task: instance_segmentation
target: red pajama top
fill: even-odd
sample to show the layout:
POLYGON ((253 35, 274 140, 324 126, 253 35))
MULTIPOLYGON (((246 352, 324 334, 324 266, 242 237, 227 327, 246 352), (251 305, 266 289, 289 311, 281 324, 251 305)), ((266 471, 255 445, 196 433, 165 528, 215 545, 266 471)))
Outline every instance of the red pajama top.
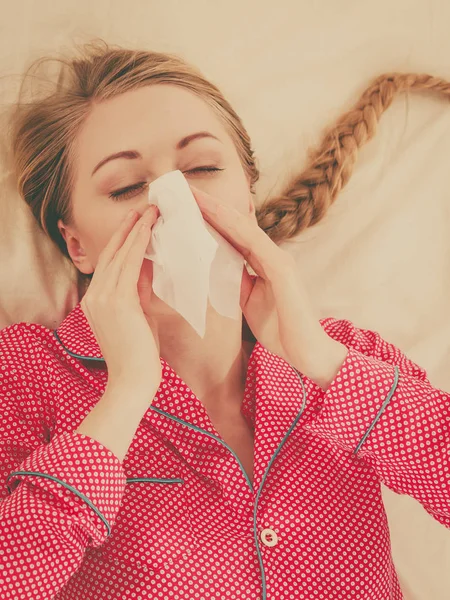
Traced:
POLYGON ((356 328, 350 321, 326 318, 320 321, 327 334, 349 348, 345 361, 327 391, 256 342, 249 361, 242 412, 254 432, 254 482, 252 486, 238 459, 214 428, 203 405, 167 362, 161 359, 163 375, 158 392, 141 421, 123 463, 100 442, 74 431, 104 393, 108 373, 101 352, 79 303, 55 331, 37 324, 17 323, 0 331, 0 598, 14 600, 157 600, 400 600, 402 596, 392 559, 387 519, 382 501, 380 481, 397 493, 413 496, 440 523, 450 528, 450 478, 449 473, 450 395, 431 386, 424 370, 373 331, 356 328))

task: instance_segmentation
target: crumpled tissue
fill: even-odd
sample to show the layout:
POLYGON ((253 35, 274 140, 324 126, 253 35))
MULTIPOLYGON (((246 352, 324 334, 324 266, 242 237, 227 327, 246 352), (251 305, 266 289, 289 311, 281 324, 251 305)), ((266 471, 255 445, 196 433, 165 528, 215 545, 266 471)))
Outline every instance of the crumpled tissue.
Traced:
POLYGON ((220 234, 205 221, 198 205, 186 179, 181 171, 176 170, 167 173, 152 182, 149 186, 148 203, 154 204, 159 208, 160 216, 153 227, 149 244, 144 257, 153 261, 153 292, 188 321, 202 339, 205 334, 208 299, 215 310, 221 315, 234 319, 239 319, 241 313, 240 302, 240 293, 243 270, 245 263, 243 256, 220 234))

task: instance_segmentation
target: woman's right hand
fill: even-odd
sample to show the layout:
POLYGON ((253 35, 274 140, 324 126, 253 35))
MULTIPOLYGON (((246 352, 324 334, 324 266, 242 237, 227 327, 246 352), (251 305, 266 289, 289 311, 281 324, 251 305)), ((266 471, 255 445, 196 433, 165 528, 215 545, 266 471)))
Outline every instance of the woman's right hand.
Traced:
POLYGON ((117 382, 153 388, 159 386, 162 374, 159 352, 159 340, 148 322, 141 305, 138 289, 138 283, 145 252, 150 240, 151 231, 159 215, 158 207, 151 205, 139 219, 136 210, 129 213, 100 254, 91 282, 80 303, 83 311, 94 333, 108 368, 108 383, 113 384, 117 382))

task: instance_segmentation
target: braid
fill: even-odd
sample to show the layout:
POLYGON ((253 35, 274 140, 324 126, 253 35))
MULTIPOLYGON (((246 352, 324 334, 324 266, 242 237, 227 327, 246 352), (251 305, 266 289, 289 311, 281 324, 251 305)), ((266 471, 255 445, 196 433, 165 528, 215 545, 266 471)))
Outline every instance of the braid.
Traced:
POLYGON ((277 196, 265 202, 258 210, 256 215, 259 225, 276 244, 293 237, 303 230, 319 222, 324 216, 332 203, 351 177, 357 157, 358 149, 375 135, 380 117, 391 104, 396 94, 403 91, 416 90, 426 90, 447 95, 450 99, 450 82, 425 74, 413 74, 391 73, 378 76, 361 96, 353 108, 341 116, 333 126, 326 131, 318 148, 310 150, 308 166, 287 184, 285 190, 277 196))

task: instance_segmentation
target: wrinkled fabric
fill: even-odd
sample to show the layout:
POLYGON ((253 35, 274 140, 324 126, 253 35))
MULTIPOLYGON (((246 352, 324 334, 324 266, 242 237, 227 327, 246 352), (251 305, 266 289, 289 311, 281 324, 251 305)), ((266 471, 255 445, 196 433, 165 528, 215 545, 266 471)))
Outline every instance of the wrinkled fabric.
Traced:
POLYGON ((254 434, 254 480, 252 485, 239 461, 213 426, 203 405, 167 362, 162 360, 162 380, 156 396, 143 417, 123 462, 96 440, 74 432, 104 393, 107 380, 106 362, 79 303, 55 331, 38 324, 17 323, 0 331, 1 470, 0 535, 0 592, 3 599, 114 600, 143 599, 328 600, 399 600, 403 598, 392 560, 387 520, 381 497, 381 482, 397 493, 411 495, 440 523, 450 528, 450 489, 449 466, 450 395, 431 386, 425 371, 374 331, 359 329, 352 322, 331 317, 319 321, 327 334, 349 348, 344 362, 327 391, 256 342, 249 361, 242 412, 254 434))

